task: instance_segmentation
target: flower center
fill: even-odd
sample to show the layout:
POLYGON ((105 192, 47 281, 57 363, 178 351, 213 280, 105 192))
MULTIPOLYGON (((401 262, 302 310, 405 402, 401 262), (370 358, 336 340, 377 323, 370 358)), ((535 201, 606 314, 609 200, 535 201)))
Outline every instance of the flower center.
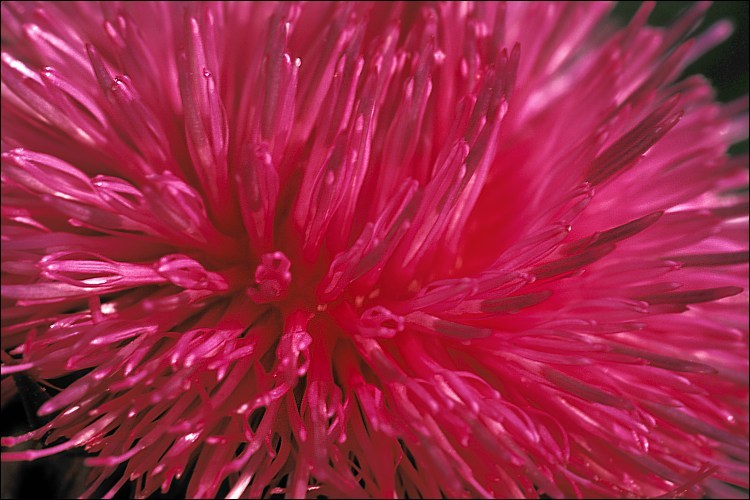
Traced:
POLYGON ((292 264, 283 252, 278 251, 261 255, 261 263, 257 267, 255 273, 255 284, 248 287, 246 291, 247 295, 256 303, 266 303, 278 301, 284 299, 288 292, 292 277, 290 270, 292 264))

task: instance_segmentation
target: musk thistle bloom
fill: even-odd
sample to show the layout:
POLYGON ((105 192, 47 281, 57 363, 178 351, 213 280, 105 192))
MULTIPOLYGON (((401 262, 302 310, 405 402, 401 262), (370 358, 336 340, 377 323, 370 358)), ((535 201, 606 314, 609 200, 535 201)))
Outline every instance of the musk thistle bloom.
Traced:
POLYGON ((729 35, 724 22, 689 39, 706 6, 698 3, 668 29, 648 27, 649 3, 621 30, 608 20, 609 3, 89 3, 4 2, 2 8, 2 400, 40 386, 39 426, 23 436, 3 437, 3 461, 33 460, 82 447, 90 470, 85 496, 112 496, 131 480, 138 498, 186 482, 188 497, 483 497, 739 496, 748 485, 747 190, 746 158, 729 158, 727 148, 747 135, 747 99, 720 106, 702 77, 677 80, 683 68, 729 35))

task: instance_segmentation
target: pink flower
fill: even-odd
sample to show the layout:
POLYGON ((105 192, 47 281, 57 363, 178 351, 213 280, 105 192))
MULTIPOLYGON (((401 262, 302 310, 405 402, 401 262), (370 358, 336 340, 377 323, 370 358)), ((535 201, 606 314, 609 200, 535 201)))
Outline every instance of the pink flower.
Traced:
POLYGON ((707 82, 697 76, 677 81, 683 67, 729 35, 723 22, 696 38, 686 39, 707 6, 699 3, 667 30, 647 27, 648 3, 623 30, 608 21, 608 3, 216 3, 4 2, 2 8, 2 367, 4 402, 18 393, 12 380, 34 380, 50 397, 37 409, 42 425, 23 436, 3 438, 3 460, 31 460, 83 447, 91 479, 83 496, 112 496, 130 480, 140 498, 187 480, 188 497, 324 496, 329 497, 538 497, 742 496, 748 485, 748 207, 746 158, 729 158, 727 147, 747 136, 747 101, 718 105, 707 82), (14 446, 32 439, 44 445, 20 450, 14 446))

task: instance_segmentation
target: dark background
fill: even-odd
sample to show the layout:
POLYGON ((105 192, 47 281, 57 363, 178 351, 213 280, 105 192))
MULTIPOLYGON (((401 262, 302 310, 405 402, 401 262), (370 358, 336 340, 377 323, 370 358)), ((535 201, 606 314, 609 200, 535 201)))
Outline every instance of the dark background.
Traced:
MULTIPOLYGON (((706 54, 687 68, 683 76, 701 74, 708 78, 716 90, 717 99, 724 103, 748 95, 748 6, 750 2, 744 1, 720 1, 714 3, 709 9, 698 31, 702 31, 719 20, 728 19, 735 25, 735 31, 729 39, 706 54)), ((669 25, 685 10, 696 2, 689 1, 662 1, 657 3, 649 19, 649 25, 662 26, 669 25)), ((643 2, 637 1, 618 2, 613 15, 624 24, 633 16, 643 2)), ((732 147, 730 153, 748 153, 748 140, 732 147)))
MULTIPOLYGON (((727 102, 748 94, 748 8, 749 1, 722 1, 712 4, 699 28, 700 32, 720 19, 729 19, 735 24, 735 31, 729 40, 709 52, 686 69, 685 75, 694 74, 702 74, 712 81, 718 92, 718 99, 727 102)), ((666 26, 694 2, 676 1, 664 1, 657 3, 649 19, 649 25, 666 26)), ((624 23, 634 15, 643 2, 619 2, 614 11, 614 15, 624 23)))
MULTIPOLYGON (((699 30, 704 29, 720 19, 729 19, 735 24, 735 31, 729 40, 714 49, 686 69, 684 76, 695 74, 703 74, 714 84, 719 101, 728 102, 748 94, 748 1, 725 1, 712 4, 699 30)), ((57 498, 69 496, 77 489, 75 485, 80 484, 81 457, 74 453, 55 456, 30 463, 2 463, 1 498, 57 498)), ((0 430, 2 435, 17 435, 29 430, 20 400, 3 409, 0 430)), ((649 20, 650 24, 660 26, 668 25, 683 11, 695 2, 664 2, 658 2, 649 20)), ((619 2, 614 11, 614 15, 624 25, 638 9, 642 2, 619 2)), ((731 148, 731 153, 748 152, 748 140, 731 148)), ((179 493, 174 491, 161 497, 169 497, 179 493)))

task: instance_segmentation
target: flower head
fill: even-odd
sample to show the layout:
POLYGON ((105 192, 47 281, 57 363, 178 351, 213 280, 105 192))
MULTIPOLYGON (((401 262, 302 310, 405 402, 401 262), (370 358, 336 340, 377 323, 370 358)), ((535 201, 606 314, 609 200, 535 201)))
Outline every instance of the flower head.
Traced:
POLYGON ((83 447, 91 470, 85 496, 112 496, 130 480, 141 498, 185 481, 189 498, 323 495, 327 497, 483 497, 738 496, 748 485, 747 191, 746 158, 730 158, 727 147, 747 136, 747 99, 721 106, 700 76, 678 81, 682 68, 729 35, 726 23, 688 39, 706 6, 699 3, 666 30, 647 26, 649 3, 621 30, 608 21, 609 3, 339 3, 5 2, 2 8, 2 367, 4 400, 18 392, 10 380, 36 382, 49 398, 36 409, 41 425, 24 436, 3 438, 3 460, 31 460, 83 447), (33 439, 45 445, 22 450, 13 447, 33 439))

